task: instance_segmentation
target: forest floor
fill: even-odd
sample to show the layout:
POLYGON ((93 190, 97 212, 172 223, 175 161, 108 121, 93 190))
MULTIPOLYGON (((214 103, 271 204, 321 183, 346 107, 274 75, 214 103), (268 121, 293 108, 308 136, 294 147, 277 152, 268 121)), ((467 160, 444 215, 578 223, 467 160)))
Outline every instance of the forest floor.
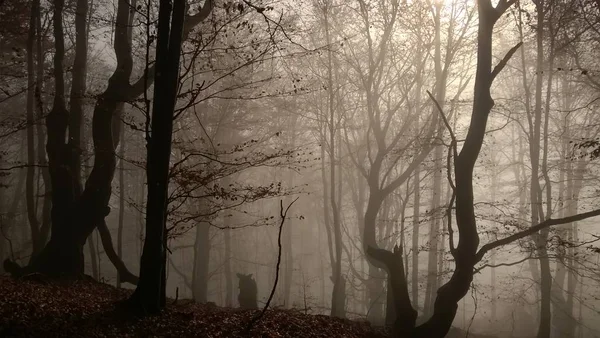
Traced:
POLYGON ((9 277, 0 277, 0 337, 200 337, 375 337, 387 337, 382 329, 370 326, 369 323, 339 319, 321 315, 308 315, 296 310, 268 310, 263 318, 257 323, 249 334, 244 333, 245 326, 259 310, 242 310, 181 301, 174 303, 173 299, 161 315, 139 318, 128 314, 119 309, 118 302, 128 297, 131 291, 88 280, 51 282, 40 277, 17 280, 9 277))

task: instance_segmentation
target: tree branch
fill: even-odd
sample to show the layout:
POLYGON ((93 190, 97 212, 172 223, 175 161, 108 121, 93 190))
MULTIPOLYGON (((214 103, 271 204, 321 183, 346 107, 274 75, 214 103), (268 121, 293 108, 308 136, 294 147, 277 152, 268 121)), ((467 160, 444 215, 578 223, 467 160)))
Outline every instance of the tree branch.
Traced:
POLYGON ((478 273, 482 270, 486 268, 487 268, 510 267, 524 262, 531 259, 536 259, 536 257, 531 256, 533 255, 529 255, 524 258, 517 261, 512 262, 508 263, 492 264, 485 264, 475 269, 474 270, 474 274, 478 273))
POLYGON ((496 11, 501 15, 517 1, 518 0, 500 0, 497 5, 496 7, 496 11))
POLYGON ((428 89, 426 92, 435 105, 438 110, 447 129, 448 130, 452 140, 456 143, 456 138, 450 125, 444 113, 442 108, 439 103, 428 89))
POLYGON ((182 277, 184 284, 189 290, 193 290, 192 285, 192 284, 190 281, 188 276, 175 265, 170 256, 168 256, 168 260, 173 270, 174 271, 180 276, 182 277))
POLYGON ((133 285, 137 285, 138 281, 138 277, 129 271, 124 263, 120 257, 116 253, 113 246, 112 242, 112 238, 109 230, 104 220, 102 220, 97 227, 101 237, 102 244, 105 250, 106 254, 117 270, 122 283, 129 283, 133 285))
POLYGON ((435 98, 430 91, 427 90, 426 92, 437 108, 440 114, 445 125, 449 132, 451 138, 451 142, 449 146, 447 160, 447 179, 450 186, 452 190, 452 196, 446 211, 448 222, 449 241, 450 251, 453 256, 455 255, 455 249, 452 225, 452 208, 456 198, 456 186, 452 180, 451 173, 451 160, 452 156, 456 160, 458 152, 457 147, 457 140, 455 135, 446 117, 440 104, 435 98))
POLYGON ((541 230, 551 226, 570 223, 596 216, 600 216, 600 208, 592 211, 587 212, 567 217, 554 219, 549 219, 525 230, 509 236, 484 245, 476 254, 476 262, 479 262, 487 252, 498 247, 502 246, 531 235, 541 230))
POLYGON ((520 42, 510 49, 504 57, 494 68, 491 74, 491 81, 493 82, 495 78, 502 70, 503 69, 514 54, 521 46, 524 42, 520 42))
POLYGON ((275 292, 278 283, 280 266, 281 260, 282 246, 281 239, 283 227, 288 212, 291 207, 299 198, 298 197, 290 203, 284 211, 283 205, 283 201, 280 201, 280 214, 281 220, 279 228, 278 239, 278 255, 276 267, 275 281, 268 299, 264 307, 261 312, 252 319, 248 324, 245 331, 249 333, 255 323, 259 321, 263 317, 271 302, 275 292))
MULTIPOLYGON (((214 6, 214 0, 206 0, 204 5, 196 15, 186 16, 182 36, 182 41, 186 41, 192 29, 193 29, 207 18, 211 12, 214 6)), ((130 94, 129 100, 132 100, 141 95, 154 81, 154 75, 156 63, 153 64, 147 68, 147 73, 141 77, 131 86, 129 94, 130 94)))

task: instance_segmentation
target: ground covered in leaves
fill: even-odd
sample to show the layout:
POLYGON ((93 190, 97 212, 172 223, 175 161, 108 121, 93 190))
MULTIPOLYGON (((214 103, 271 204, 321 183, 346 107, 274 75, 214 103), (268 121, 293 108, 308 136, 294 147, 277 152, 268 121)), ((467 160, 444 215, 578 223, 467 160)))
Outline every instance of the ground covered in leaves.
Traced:
POLYGON ((7 277, 0 277, 0 337, 200 337, 386 337, 384 332, 365 323, 361 323, 318 315, 307 315, 295 310, 269 310, 247 335, 244 330, 247 324, 258 311, 232 309, 187 302, 179 302, 169 305, 161 315, 142 318, 135 317, 123 311, 118 305, 119 301, 127 298, 130 291, 91 281, 49 281, 41 277, 24 280, 18 280, 7 277))

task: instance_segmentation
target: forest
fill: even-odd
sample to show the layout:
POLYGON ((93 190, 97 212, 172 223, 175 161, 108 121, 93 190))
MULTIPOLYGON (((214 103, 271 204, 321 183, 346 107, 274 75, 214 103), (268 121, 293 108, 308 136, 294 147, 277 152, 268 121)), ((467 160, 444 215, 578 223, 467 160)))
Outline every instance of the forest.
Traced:
POLYGON ((600 58, 600 0, 0 0, 0 262, 0 337, 372 337, 577 338, 600 337, 600 167, 600 58))

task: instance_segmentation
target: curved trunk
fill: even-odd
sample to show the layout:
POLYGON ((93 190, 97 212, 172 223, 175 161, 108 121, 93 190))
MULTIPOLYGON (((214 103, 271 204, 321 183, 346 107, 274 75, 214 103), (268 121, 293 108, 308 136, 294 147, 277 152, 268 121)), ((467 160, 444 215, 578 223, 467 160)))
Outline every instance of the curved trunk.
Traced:
POLYGON ((467 293, 473 279, 473 269, 477 261, 477 250, 479 242, 474 211, 473 180, 473 170, 483 143, 488 117, 494 103, 490 93, 490 89, 494 79, 504 66, 508 60, 520 45, 514 46, 492 71, 492 44, 493 28, 497 20, 513 2, 501 0, 495 8, 489 0, 478 0, 479 21, 477 43, 477 67, 474 88, 474 99, 470 125, 462 148, 455 160, 456 221, 458 229, 458 244, 456 248, 451 247, 451 252, 455 260, 455 270, 449 281, 438 289, 434 307, 434 311, 431 318, 412 332, 411 337, 444 337, 449 330, 457 312, 458 303, 467 293))
MULTIPOLYGON (((104 218, 110 211, 108 204, 111 192, 111 184, 115 168, 115 161, 111 122, 119 102, 124 102, 132 95, 128 90, 132 65, 129 45, 127 39, 127 21, 129 13, 128 3, 123 0, 119 1, 115 39, 115 48, 117 56, 117 68, 111 77, 107 89, 98 98, 94 111, 92 131, 95 157, 93 169, 87 181, 85 189, 80 197, 79 172, 70 168, 77 167, 74 158, 79 158, 80 142, 77 138, 77 133, 80 128, 77 116, 70 116, 65 104, 65 92, 63 62, 65 53, 62 20, 64 0, 57 0, 54 7, 53 19, 55 43, 54 67, 55 91, 53 106, 46 119, 46 126, 48 131, 46 148, 52 191, 52 232, 50 240, 39 256, 23 269, 14 272, 18 274, 36 271, 51 275, 62 275, 77 276, 83 274, 83 244, 96 226, 104 222, 104 218), (68 128, 72 128, 69 133, 69 142, 65 143, 68 128)), ((85 82, 85 65, 86 36, 85 31, 87 15, 76 15, 78 30, 84 29, 83 34, 77 34, 76 47, 76 65, 73 69, 73 88, 72 96, 76 103, 73 107, 77 113, 77 98, 81 99, 81 87, 85 82)), ((79 0, 77 10, 82 11, 86 1, 79 0)))
MULTIPOLYGON (((384 325, 384 306, 386 299, 384 287, 385 277, 384 271, 381 270, 382 264, 368 254, 366 256, 368 264, 369 278, 367 286, 367 295, 369 303, 369 308, 367 317, 370 322, 376 325, 384 325)), ((363 246, 364 252, 368 253, 369 247, 377 248, 375 237, 375 224, 377 224, 377 216, 384 199, 382 198, 381 193, 377 191, 373 191, 373 185, 369 184, 370 188, 370 192, 366 210, 364 216, 364 235, 363 246)))

